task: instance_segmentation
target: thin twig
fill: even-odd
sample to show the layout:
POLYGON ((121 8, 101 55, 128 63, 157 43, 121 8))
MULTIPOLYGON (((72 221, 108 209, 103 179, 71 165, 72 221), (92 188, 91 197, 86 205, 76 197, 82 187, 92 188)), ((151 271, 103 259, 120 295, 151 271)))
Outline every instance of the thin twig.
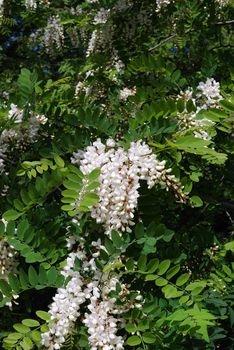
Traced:
POLYGON ((234 24, 234 20, 227 20, 229 21, 220 22, 216 22, 213 24, 218 25, 225 25, 228 24, 226 25, 233 24, 234 24))
POLYGON ((175 34, 173 34, 167 38, 163 40, 159 43, 153 47, 147 50, 150 52, 159 47, 168 41, 172 39, 177 35, 175 34))

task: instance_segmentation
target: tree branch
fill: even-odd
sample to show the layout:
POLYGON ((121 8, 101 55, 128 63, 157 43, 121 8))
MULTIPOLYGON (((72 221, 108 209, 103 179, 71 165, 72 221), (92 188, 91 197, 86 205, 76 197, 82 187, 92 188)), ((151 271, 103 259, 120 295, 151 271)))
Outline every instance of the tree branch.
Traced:
POLYGON ((168 41, 169 41, 175 37, 176 35, 177 34, 172 34, 172 35, 165 39, 164 39, 159 43, 153 47, 148 49, 149 53, 150 52, 159 47, 168 41))

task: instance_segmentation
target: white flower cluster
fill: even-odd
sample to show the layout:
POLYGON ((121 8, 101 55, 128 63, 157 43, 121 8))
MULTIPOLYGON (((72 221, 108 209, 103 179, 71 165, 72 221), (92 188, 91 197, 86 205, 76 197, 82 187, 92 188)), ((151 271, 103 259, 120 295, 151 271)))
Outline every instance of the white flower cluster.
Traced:
POLYGON ((47 25, 44 31, 43 42, 43 44, 45 48, 47 53, 53 55, 55 47, 56 49, 60 49, 63 47, 64 39, 64 30, 63 25, 60 24, 60 19, 58 15, 53 15, 55 16, 50 16, 48 19, 47 25))
POLYGON ((113 229, 122 232, 126 231, 131 232, 130 226, 134 225, 133 218, 139 195, 138 190, 140 186, 140 180, 146 180, 149 188, 159 183, 167 189, 172 188, 175 192, 180 201, 184 202, 186 198, 182 191, 179 183, 174 176, 169 174, 172 170, 165 168, 165 161, 159 161, 147 144, 141 141, 132 142, 128 151, 118 146, 116 149, 114 140, 110 139, 104 145, 99 138, 90 146, 88 146, 85 152, 81 151, 74 153, 71 162, 79 165, 82 172, 86 175, 96 168, 100 168, 101 172, 99 180, 101 186, 96 190, 99 197, 99 201, 97 205, 91 208, 91 216, 95 219, 97 223, 103 223, 107 234, 110 234, 113 229))
MULTIPOLYGON (((8 278, 10 273, 17 274, 18 272, 17 268, 18 266, 17 253, 13 247, 9 245, 6 238, 1 238, 0 241, 0 280, 2 279, 8 282, 8 278)), ((6 306, 12 307, 12 302, 10 301, 6 303, 6 306)), ((19 295, 13 295, 13 299, 17 299, 19 295)), ((6 226, 7 222, 3 219, 2 220, 3 224, 6 226)))
POLYGON ((201 98, 205 99, 204 103, 202 104, 201 109, 206 109, 210 107, 216 107, 219 105, 217 104, 222 98, 222 97, 220 93, 220 86, 219 82, 216 82, 214 78, 209 78, 204 82, 200 82, 197 87, 198 92, 199 91, 196 95, 197 99, 201 98))
POLYGON ((216 0, 220 7, 223 7, 229 4, 230 0, 216 0))
POLYGON ((106 23, 109 17, 109 14, 110 10, 107 10, 103 8, 101 8, 97 13, 95 17, 94 16, 93 24, 102 24, 106 23))
POLYGON ((164 7, 165 7, 171 3, 171 0, 156 0, 156 12, 158 12, 164 7))
POLYGON ((103 49, 111 46, 112 38, 114 31, 114 25, 110 23, 105 23, 108 21, 110 14, 110 10, 106 10, 102 7, 97 13, 95 17, 94 16, 93 24, 96 25, 101 25, 99 24, 106 25, 99 29, 94 29, 89 40, 87 49, 86 54, 87 57, 89 57, 91 53, 95 52, 93 51, 99 52, 103 49))
POLYGON ((5 144, 1 142, 1 137, 0 139, 0 174, 2 174, 5 170, 5 156, 6 158, 5 154, 7 150, 7 148, 5 144))
POLYGON ((87 290, 90 303, 87 308, 89 312, 86 312, 83 323, 85 324, 88 329, 89 337, 89 342, 91 346, 91 350, 99 349, 108 350, 119 350, 124 349, 123 345, 124 341, 122 337, 117 335, 118 325, 121 320, 117 318, 113 315, 120 312, 115 305, 116 298, 111 298, 107 295, 113 290, 115 292, 118 281, 116 278, 113 278, 107 281, 105 286, 102 290, 98 286, 99 282, 98 280, 94 281, 87 286, 87 290))
POLYGON ((218 103, 222 98, 220 91, 220 86, 219 82, 216 82, 214 78, 209 78, 204 82, 200 82, 197 87, 195 95, 194 96, 192 88, 188 88, 185 92, 181 92, 178 98, 182 98, 185 102, 191 100, 196 108, 195 112, 188 113, 187 108, 179 115, 181 122, 181 130, 185 130, 184 131, 192 129, 195 137, 201 138, 205 140, 210 140, 211 138, 207 131, 214 123, 206 118, 200 119, 196 119, 198 113, 202 110, 206 110, 210 108, 217 108, 219 107, 218 103))
POLYGON ((4 0, 0 0, 0 16, 4 15, 3 14, 4 8, 4 0))
POLYGON ((6 129, 1 133, 0 138, 0 174, 4 172, 5 168, 5 160, 7 157, 7 153, 10 152, 12 147, 19 149, 22 149, 35 140, 37 136, 40 125, 47 123, 47 118, 43 115, 38 115, 32 112, 31 111, 27 126, 23 124, 23 119, 24 111, 14 104, 10 104, 10 109, 8 113, 8 118, 16 124, 17 128, 6 129))
MULTIPOLYGON (((101 244, 100 240, 90 243, 95 250, 90 260, 88 260, 81 243, 80 248, 76 253, 70 253, 67 259, 66 265, 61 273, 66 277, 72 278, 64 288, 59 288, 53 299, 49 312, 51 316, 51 320, 49 323, 49 331, 42 334, 42 343, 48 350, 59 349, 65 340, 66 335, 70 332, 75 322, 80 315, 80 306, 88 301, 87 310, 84 315, 83 322, 87 328, 89 336, 89 342, 92 350, 98 349, 103 350, 118 350, 123 349, 123 337, 116 335, 121 324, 122 320, 115 316, 129 309, 130 307, 141 306, 140 302, 141 298, 137 297, 135 303, 125 305, 125 307, 119 308, 115 303, 117 298, 110 298, 109 293, 116 290, 116 286, 119 281, 117 276, 110 278, 108 273, 104 273, 96 267, 95 259, 100 255, 100 249, 105 249, 101 244), (81 261, 81 266, 80 271, 76 271, 74 267, 76 259, 81 261)), ((124 298, 127 290, 126 285, 122 284, 121 287, 120 297, 124 298)), ((69 249, 76 240, 73 236, 69 241, 69 249)))
POLYGON ((17 253, 14 249, 14 248, 10 246, 5 238, 1 238, 0 241, 0 279, 8 280, 9 273, 17 273, 17 266, 18 264, 16 258, 17 253))
POLYGON ((8 113, 8 118, 11 119, 15 119, 13 120, 17 123, 21 123, 23 120, 23 113, 25 112, 16 105, 12 103, 11 103, 9 112, 8 113))
POLYGON ((120 99, 124 101, 126 101, 127 100, 129 96, 134 96, 136 92, 136 89, 134 88, 130 89, 125 87, 126 88, 121 89, 120 92, 120 99))
POLYGON ((31 10, 35 10, 37 7, 37 1, 35 0, 25 0, 25 5, 27 9, 31 10))
POLYGON ((79 317, 79 313, 80 305, 84 303, 85 299, 85 296, 82 290, 83 283, 79 272, 73 270, 76 257, 79 259, 83 258, 83 254, 80 252, 75 253, 70 253, 67 259, 67 264, 62 272, 65 277, 71 277, 71 279, 66 286, 66 287, 58 289, 56 294, 53 299, 53 302, 50 306, 49 314, 51 315, 51 319, 52 321, 48 332, 42 334, 42 344, 50 350, 59 349, 65 340, 66 335, 68 334, 77 318, 79 317))

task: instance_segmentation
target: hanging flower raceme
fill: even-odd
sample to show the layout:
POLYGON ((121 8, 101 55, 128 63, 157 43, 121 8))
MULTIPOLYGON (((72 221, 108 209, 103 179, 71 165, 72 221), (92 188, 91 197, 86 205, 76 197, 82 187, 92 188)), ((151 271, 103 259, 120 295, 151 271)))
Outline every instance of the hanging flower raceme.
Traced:
POLYGON ((16 259, 17 252, 10 246, 5 238, 1 238, 3 239, 0 239, 0 279, 2 279, 7 280, 10 273, 17 273, 17 267, 18 263, 16 259))
POLYGON ((196 110, 192 112, 188 112, 186 107, 183 112, 178 115, 180 119, 180 130, 183 131, 193 130, 194 136, 206 140, 210 140, 211 138, 208 131, 215 123, 207 118, 197 119, 198 113, 202 110, 207 110, 210 108, 219 108, 219 102, 222 98, 220 90, 220 86, 219 82, 216 82, 214 78, 209 78, 204 82, 200 82, 194 92, 192 88, 188 88, 185 92, 181 92, 178 98, 182 98, 186 103, 191 100, 196 110))
POLYGON ((105 233, 110 234, 112 230, 116 230, 120 232, 126 231, 131 232, 131 226, 134 225, 133 218, 139 195, 140 180, 145 180, 151 189, 155 184, 159 184, 168 189, 172 189, 177 197, 182 202, 186 202, 186 197, 182 191, 181 185, 174 175, 170 174, 171 170, 165 167, 165 161, 160 161, 152 152, 148 145, 142 141, 132 142, 129 149, 126 150, 121 147, 116 147, 114 140, 110 139, 104 145, 99 138, 93 145, 87 147, 86 151, 79 151, 73 154, 72 163, 79 165, 82 172, 86 175, 96 168, 100 168, 101 172, 99 180, 101 185, 97 191, 99 198, 99 202, 91 210, 91 216, 95 219, 97 223, 103 223, 105 227, 105 233))
POLYGON ((54 50, 56 49, 57 50, 62 48, 63 47, 64 39, 64 30, 63 25, 60 24, 60 19, 58 15, 54 15, 54 16, 49 17, 46 28, 45 27, 43 39, 43 44, 46 50, 46 52, 52 55, 54 54, 54 50))
MULTIPOLYGON (((18 272, 17 268, 18 266, 17 253, 14 248, 10 245, 5 237, 4 237, 0 239, 0 281, 1 279, 7 281, 8 281, 9 275, 10 274, 17 274, 18 272)), ((10 307, 12 307, 12 303, 13 302, 9 301, 5 304, 10 307)), ((6 228, 7 223, 6 221, 2 219, 2 221, 6 228)), ((13 299, 17 299, 18 295, 14 294, 16 295, 13 295, 13 299)))
POLYGON ((68 283, 65 288, 59 288, 56 294, 50 307, 49 313, 52 321, 48 332, 42 334, 42 344, 50 350, 55 349, 59 349, 64 341, 66 336, 70 331, 79 315, 80 305, 84 303, 85 299, 85 296, 82 290, 83 283, 79 272, 73 270, 76 259, 83 259, 84 257, 81 251, 76 253, 70 253, 67 259, 67 263, 62 273, 66 277, 71 277, 71 279, 68 283))
MULTIPOLYGON (((134 307, 141 307, 140 299, 142 299, 139 292, 135 303, 130 303, 125 296, 130 293, 125 284, 120 284, 118 275, 110 276, 109 273, 104 273, 96 267, 95 259, 100 255, 100 249, 105 249, 100 240, 90 243, 95 250, 89 260, 84 247, 81 243, 78 250, 79 251, 70 253, 67 259, 66 264, 62 272, 63 276, 71 278, 67 285, 63 288, 58 289, 49 310, 51 316, 51 320, 48 325, 50 330, 42 334, 42 343, 48 350, 60 349, 65 340, 65 338, 75 325, 76 320, 80 317, 81 309, 81 304, 86 312, 82 316, 83 323, 87 328, 89 336, 88 338, 91 349, 110 350, 118 350, 123 349, 123 338, 116 334, 121 327, 122 319, 116 316, 134 307), (115 304, 117 298, 109 297, 110 292, 115 291, 118 283, 121 289, 118 297, 125 302, 124 306, 115 304), (75 268, 75 263, 77 259, 82 263, 78 272, 75 268)), ((75 242, 74 237, 70 237, 68 243, 70 249, 75 242)))

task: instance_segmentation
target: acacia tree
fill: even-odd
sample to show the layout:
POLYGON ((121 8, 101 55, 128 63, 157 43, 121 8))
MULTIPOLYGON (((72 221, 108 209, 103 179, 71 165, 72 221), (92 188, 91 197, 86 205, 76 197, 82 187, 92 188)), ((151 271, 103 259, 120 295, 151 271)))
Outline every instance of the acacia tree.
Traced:
POLYGON ((233 1, 171 0, 114 0, 58 1, 36 0, 0 1, 0 43, 1 51, 0 94, 0 212, 0 286, 1 348, 6 349, 89 349, 93 350, 144 349, 232 349, 234 316, 233 303, 233 171, 233 120, 234 106, 233 83, 233 1))

